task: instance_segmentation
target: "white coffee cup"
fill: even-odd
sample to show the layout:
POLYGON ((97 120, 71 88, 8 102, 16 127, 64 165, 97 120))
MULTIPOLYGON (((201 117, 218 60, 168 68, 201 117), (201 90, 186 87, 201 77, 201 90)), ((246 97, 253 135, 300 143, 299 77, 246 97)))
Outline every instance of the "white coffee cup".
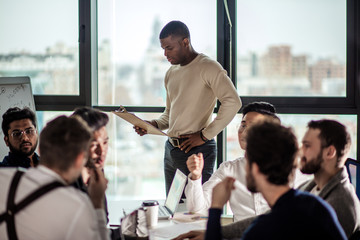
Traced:
POLYGON ((159 205, 158 201, 154 200, 147 200, 142 203, 142 205, 146 212, 146 218, 148 227, 153 227, 157 225, 158 221, 158 211, 159 205))

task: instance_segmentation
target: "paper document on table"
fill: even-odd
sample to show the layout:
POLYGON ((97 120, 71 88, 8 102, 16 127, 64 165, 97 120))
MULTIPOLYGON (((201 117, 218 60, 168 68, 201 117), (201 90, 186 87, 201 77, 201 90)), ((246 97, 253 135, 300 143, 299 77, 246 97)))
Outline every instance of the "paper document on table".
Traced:
POLYGON ((185 223, 201 221, 207 221, 208 219, 207 215, 206 214, 198 213, 180 212, 176 212, 173 217, 172 221, 173 221, 176 223, 185 223))
POLYGON ((135 126, 142 128, 146 130, 148 134, 152 134, 157 135, 167 136, 167 134, 155 127, 149 123, 136 116, 135 114, 128 112, 127 111, 124 107, 120 106, 119 110, 113 111, 111 111, 111 112, 120 117, 126 121, 130 123, 135 126))
POLYGON ((205 221, 200 221, 202 222, 190 223, 181 223, 159 228, 149 229, 149 239, 171 239, 176 237, 181 234, 194 230, 205 230, 207 222, 205 221))

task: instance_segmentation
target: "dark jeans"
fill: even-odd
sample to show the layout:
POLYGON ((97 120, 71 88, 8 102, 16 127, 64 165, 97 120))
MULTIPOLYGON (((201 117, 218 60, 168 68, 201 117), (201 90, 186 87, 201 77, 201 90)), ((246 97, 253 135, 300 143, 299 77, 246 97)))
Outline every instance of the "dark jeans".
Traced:
POLYGON ((177 147, 173 147, 169 141, 166 141, 165 145, 164 166, 165 179, 166 191, 166 196, 167 196, 174 176, 177 168, 181 171, 186 175, 190 173, 187 167, 186 162, 189 156, 193 155, 191 154, 203 153, 204 161, 204 167, 202 173, 202 183, 206 182, 211 176, 213 172, 214 168, 215 161, 217 154, 217 150, 216 143, 214 139, 212 139, 202 145, 196 147, 191 149, 188 153, 182 151, 177 147))

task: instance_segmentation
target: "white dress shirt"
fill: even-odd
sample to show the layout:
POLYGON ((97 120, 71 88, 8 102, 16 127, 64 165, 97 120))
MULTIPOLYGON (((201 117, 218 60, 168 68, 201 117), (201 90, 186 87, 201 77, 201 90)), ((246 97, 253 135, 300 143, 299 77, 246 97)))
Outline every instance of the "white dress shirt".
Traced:
MULTIPOLYGON (((72 186, 57 188, 39 198, 15 215, 15 226, 18 238, 23 239, 45 240, 52 239, 109 239, 109 232, 106 226, 106 221, 104 209, 97 209, 95 210, 88 196, 72 186)), ((41 165, 36 168, 29 169, 22 177, 20 181, 16 192, 15 203, 17 203, 34 191, 44 185, 57 180, 65 184, 64 180, 56 173, 48 168, 41 165)), ((0 213, 5 212, 9 186, 16 171, 15 168, 0 168, 0 213)), ((0 239, 8 239, 6 227, 6 221, 0 224, 0 239)))
MULTIPOLYGON (((234 221, 238 221, 243 219, 261 214, 270 209, 266 201, 260 193, 252 193, 247 190, 246 183, 246 169, 245 171, 246 160, 243 156, 235 160, 223 162, 213 174, 209 180, 202 185, 201 184, 201 178, 197 180, 191 180, 190 177, 191 172, 188 177, 188 183, 185 189, 186 201, 187 209, 192 212, 200 212, 206 210, 210 207, 211 203, 212 189, 227 176, 232 177, 239 181, 244 186, 240 188, 236 187, 231 194, 229 202, 232 211, 234 215, 234 221)), ((299 185, 298 178, 299 172, 297 171, 295 175, 295 187, 299 185)), ((305 179, 301 179, 301 181, 305 181, 305 179)))

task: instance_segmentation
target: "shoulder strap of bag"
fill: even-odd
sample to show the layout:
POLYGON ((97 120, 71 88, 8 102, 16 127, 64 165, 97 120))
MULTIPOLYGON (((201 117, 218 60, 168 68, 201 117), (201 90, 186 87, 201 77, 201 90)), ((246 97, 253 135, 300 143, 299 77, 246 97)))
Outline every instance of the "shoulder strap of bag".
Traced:
POLYGON ((7 226, 7 230, 9 239, 17 240, 18 238, 16 233, 15 222, 15 214, 22 210, 34 201, 42 196, 47 193, 56 188, 64 186, 65 185, 57 181, 48 184, 41 187, 37 190, 30 194, 22 200, 17 204, 15 204, 15 196, 19 181, 25 171, 17 171, 15 174, 11 183, 7 201, 7 207, 6 212, 0 215, 0 223, 6 220, 7 226))

